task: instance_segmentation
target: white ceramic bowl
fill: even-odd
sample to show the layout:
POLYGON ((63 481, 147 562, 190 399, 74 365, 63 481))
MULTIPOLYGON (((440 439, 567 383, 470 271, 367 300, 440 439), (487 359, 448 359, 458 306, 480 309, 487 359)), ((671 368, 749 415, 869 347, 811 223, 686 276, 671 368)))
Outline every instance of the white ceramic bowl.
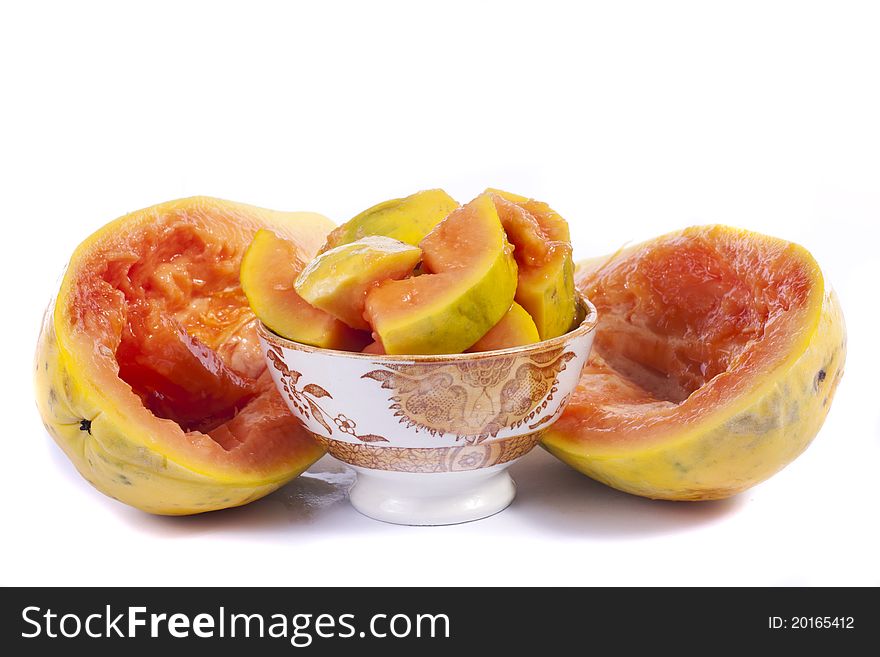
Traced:
POLYGON ((597 319, 595 309, 585 298, 580 300, 586 316, 577 328, 562 336, 522 347, 479 353, 410 356, 364 354, 317 348, 286 340, 260 324, 259 337, 273 378, 292 412, 334 456, 357 470, 357 481, 350 493, 351 502, 362 514, 387 522, 416 525, 450 524, 479 519, 501 511, 512 502, 516 488, 506 468, 537 445, 544 430, 559 417, 581 374, 591 348, 597 319))

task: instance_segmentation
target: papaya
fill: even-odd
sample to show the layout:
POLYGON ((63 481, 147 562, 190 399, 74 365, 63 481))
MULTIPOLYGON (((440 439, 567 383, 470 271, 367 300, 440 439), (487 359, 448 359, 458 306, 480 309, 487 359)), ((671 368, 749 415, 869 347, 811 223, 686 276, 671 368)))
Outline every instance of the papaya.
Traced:
POLYGON ((382 355, 386 353, 384 347, 380 341, 376 340, 367 345, 362 351, 362 353, 372 354, 377 355, 382 355))
POLYGON ((599 320, 591 357, 563 415, 544 435, 543 447, 579 471, 622 491, 651 498, 674 500, 707 500, 731 497, 770 477, 795 459, 811 442, 823 424, 844 370, 847 335, 840 303, 811 254, 802 247, 783 240, 725 226, 701 226, 676 232, 579 265, 576 285, 597 307, 599 320))
POLYGON ((408 197, 386 201, 371 207, 333 230, 320 251, 322 253, 336 247, 370 236, 383 236, 395 239, 411 245, 416 245, 441 221, 460 205, 442 189, 432 189, 418 192, 408 197))
POLYGON ((532 344, 540 340, 536 325, 527 311, 521 306, 514 302, 502 319, 466 351, 475 352, 497 350, 532 344))
POLYGON ((364 315, 388 354, 448 354, 464 352, 501 320, 512 304, 517 282, 517 266, 513 256, 513 249, 507 238, 491 196, 484 194, 448 215, 420 243, 423 274, 406 279, 385 281, 367 293, 364 315))
POLYGON ((355 329, 369 330, 370 326, 363 317, 367 292, 384 280, 397 280, 410 276, 421 259, 421 249, 388 237, 370 236, 339 246, 320 254, 303 269, 295 283, 296 292, 311 305, 324 311, 355 329))
POLYGON ((324 451, 291 415, 273 383, 257 341, 256 320, 239 283, 239 269, 244 252, 259 229, 268 229, 288 240, 300 261, 313 256, 333 224, 318 214, 277 212, 202 196, 164 203, 125 215, 90 235, 73 253, 57 295, 45 315, 35 355, 36 402, 46 429, 84 478, 104 494, 149 513, 173 515, 192 514, 241 505, 270 493, 309 467, 324 451))
POLYGON ((493 195, 502 223, 515 250, 519 276, 515 299, 534 319, 541 341, 562 335, 572 329, 576 322, 577 304, 574 280, 574 265, 568 223, 545 203, 508 192, 490 188, 486 192, 493 195))
POLYGON ((306 265, 296 244, 267 229, 261 229, 255 234, 242 259, 240 271, 240 283, 251 309, 266 326, 279 335, 291 340, 318 347, 343 350, 359 350, 369 341, 369 334, 362 334, 324 310, 317 308, 302 298, 295 288, 295 281, 306 265))

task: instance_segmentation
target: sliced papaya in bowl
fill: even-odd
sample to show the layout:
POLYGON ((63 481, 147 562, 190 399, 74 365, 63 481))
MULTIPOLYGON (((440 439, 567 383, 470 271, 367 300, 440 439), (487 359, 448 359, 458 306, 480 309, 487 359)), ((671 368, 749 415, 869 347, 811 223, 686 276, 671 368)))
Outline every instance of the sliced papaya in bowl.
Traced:
POLYGON ((244 253, 258 229, 265 228, 284 236, 305 259, 314 255, 332 224, 319 214, 278 212, 201 196, 157 205, 119 218, 85 240, 73 253, 57 296, 46 315, 37 348, 35 374, 38 408, 48 431, 83 476, 102 493, 147 512, 172 515, 196 513, 245 504, 278 488, 310 466, 324 452, 292 416, 270 378, 256 335, 257 321, 239 284, 239 267, 244 253))
POLYGON ((541 340, 554 338, 571 330, 576 323, 577 297, 574 281, 574 264, 568 223, 545 203, 512 193, 490 188, 486 191, 493 196, 501 220, 509 239, 515 247, 514 253, 518 268, 518 281, 515 299, 533 318, 541 340))
POLYGON ((466 351, 471 352, 479 352, 506 349, 535 343, 540 341, 536 325, 527 311, 521 306, 514 302, 503 318, 466 351))
POLYGON ((371 236, 385 236, 415 246, 441 221, 460 205, 442 189, 431 189, 421 191, 404 198, 392 199, 373 206, 331 231, 320 253, 371 236))
POLYGON ((348 326, 368 331, 371 327, 363 317, 367 292, 385 280, 398 280, 410 276, 421 259, 421 252, 419 248, 391 238, 380 236, 370 236, 338 246, 320 254, 301 271, 294 285, 297 293, 311 305, 333 315, 348 326))
POLYGON ((367 293, 364 315, 388 354, 448 354, 461 353, 476 342, 501 320, 512 304, 517 282, 517 265, 491 196, 484 194, 451 213, 420 242, 423 274, 402 280, 386 280, 367 293))
POLYGON ((552 453, 585 474, 620 490, 651 498, 678 500, 720 499, 734 495, 770 477, 797 457, 810 443, 822 425, 843 372, 846 350, 846 333, 841 308, 814 258, 802 247, 780 239, 722 226, 688 228, 580 265, 576 283, 597 307, 599 321, 591 358, 564 414, 545 434, 543 445, 552 453))
POLYGON ((313 346, 345 350, 358 350, 369 342, 369 334, 363 334, 324 310, 314 306, 302 297, 296 289, 295 282, 306 266, 307 262, 297 244, 283 235, 266 228, 258 230, 242 258, 240 270, 240 284, 250 306, 258 318, 272 330, 282 337, 313 346))

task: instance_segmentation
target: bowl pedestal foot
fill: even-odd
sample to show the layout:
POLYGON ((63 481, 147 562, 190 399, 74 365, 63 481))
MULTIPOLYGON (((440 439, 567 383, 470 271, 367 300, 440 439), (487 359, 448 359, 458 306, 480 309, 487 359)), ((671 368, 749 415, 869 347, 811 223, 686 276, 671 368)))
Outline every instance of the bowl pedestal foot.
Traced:
POLYGON ((503 511, 515 498, 515 485, 507 470, 510 462, 490 467, 468 471, 433 473, 412 473, 367 469, 351 465, 357 474, 357 480, 350 491, 350 501, 357 511, 373 519, 396 524, 411 525, 448 525, 478 520, 503 511))

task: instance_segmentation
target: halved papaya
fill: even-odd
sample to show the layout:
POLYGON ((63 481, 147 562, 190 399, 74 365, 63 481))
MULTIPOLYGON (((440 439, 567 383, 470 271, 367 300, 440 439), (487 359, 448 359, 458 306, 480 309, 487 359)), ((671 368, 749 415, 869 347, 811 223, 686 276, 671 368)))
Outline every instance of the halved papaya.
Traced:
POLYGON ((392 238, 411 245, 416 245, 441 221, 460 205, 442 189, 432 189, 418 192, 408 197, 386 201, 371 207, 333 230, 328 236, 321 252, 370 236, 383 236, 392 238))
POLYGON ((322 253, 305 266, 295 282, 296 292, 308 303, 332 315, 351 327, 368 331, 371 327, 363 317, 367 292, 383 281, 402 279, 412 274, 414 269, 421 259, 421 249, 384 236, 369 236, 334 248, 322 253))
POLYGON ((462 352, 472 345, 499 321, 510 307, 516 289, 517 267, 492 198, 484 194, 450 214, 421 241, 423 274, 403 280, 384 282, 367 294, 365 316, 388 354, 449 354, 462 352))
POLYGON ((514 302, 502 319, 466 351, 471 352, 490 351, 532 344, 540 340, 535 323, 527 311, 521 306, 514 302))
POLYGON ((580 265, 577 285, 598 308, 599 321, 591 359, 562 417, 545 433, 544 447, 574 468, 613 487, 641 496, 674 500, 718 499, 734 495, 771 476, 798 456, 809 445, 823 423, 843 371, 846 351, 845 325, 837 297, 826 285, 817 263, 803 247, 778 239, 720 225, 685 229, 580 265))
POLYGON ((324 451, 291 415, 269 376, 257 339, 256 321, 239 284, 239 266, 244 252, 257 230, 265 227, 287 238, 303 258, 314 254, 332 224, 317 214, 277 212, 210 198, 198 197, 165 203, 118 218, 88 238, 74 251, 56 299, 46 314, 36 354, 37 403, 47 430, 81 473, 98 490, 125 503, 151 513, 176 515, 196 513, 244 504, 277 489, 318 459, 324 451))
POLYGON ((493 195, 503 225, 511 242, 515 247, 514 255, 517 261, 519 276, 515 299, 534 319, 541 341, 562 335, 572 329, 575 323, 577 308, 574 279, 574 268, 568 223, 545 203, 508 192, 490 188, 486 192, 493 195))

